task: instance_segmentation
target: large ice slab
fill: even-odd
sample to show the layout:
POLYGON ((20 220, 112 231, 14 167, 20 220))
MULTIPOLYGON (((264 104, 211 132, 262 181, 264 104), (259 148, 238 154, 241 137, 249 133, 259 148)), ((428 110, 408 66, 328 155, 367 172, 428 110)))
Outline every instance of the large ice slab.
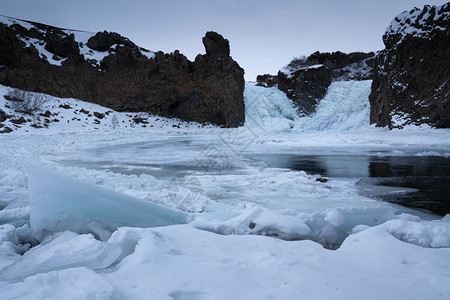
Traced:
POLYGON ((121 226, 138 227, 152 227, 187 223, 188 215, 182 212, 177 211, 110 190, 44 169, 32 168, 29 172, 29 184, 31 209, 30 214, 30 225, 36 238, 41 240, 50 232, 54 232, 68 230, 80 233, 93 233, 102 239, 108 238, 110 233, 121 226))

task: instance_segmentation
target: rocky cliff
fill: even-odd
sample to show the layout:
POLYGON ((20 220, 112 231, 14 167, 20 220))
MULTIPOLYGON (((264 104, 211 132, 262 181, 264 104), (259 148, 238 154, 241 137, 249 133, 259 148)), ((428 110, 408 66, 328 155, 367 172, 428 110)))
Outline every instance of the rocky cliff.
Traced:
POLYGON ((400 128, 409 124, 427 124, 439 128, 450 128, 450 2, 441 6, 426 6, 422 9, 415 8, 410 11, 399 14, 392 22, 383 35, 384 49, 378 53, 374 70, 374 78, 370 98, 371 110, 370 121, 378 126, 388 126, 392 128, 400 128))
POLYGON ((230 56, 229 42, 216 32, 207 32, 203 40, 206 51, 206 55, 198 55, 193 63, 178 51, 168 54, 161 52, 153 52, 139 47, 128 39, 116 33, 104 32, 92 33, 63 29, 41 24, 0 16, 0 84, 30 91, 41 92, 59 97, 72 97, 102 105, 120 111, 140 111, 204 123, 208 122, 228 127, 235 127, 244 124, 245 109, 243 97, 244 85, 244 71, 230 56))
POLYGON ((300 115, 309 115, 315 111, 315 108, 319 100, 324 97, 327 89, 331 82, 331 70, 322 64, 307 67, 303 67, 296 69, 283 69, 278 72, 278 88, 286 94, 295 104, 300 115))
POLYGON ((324 97, 328 87, 332 81, 363 80, 371 79, 372 75, 373 59, 374 53, 353 52, 348 54, 338 51, 337 52, 327 53, 316 52, 307 57, 300 58, 292 60, 288 65, 279 71, 277 75, 272 75, 266 74, 257 76, 257 85, 268 87, 276 86, 288 96, 293 101, 297 108, 300 115, 309 115, 314 112, 317 104, 320 99, 324 97))

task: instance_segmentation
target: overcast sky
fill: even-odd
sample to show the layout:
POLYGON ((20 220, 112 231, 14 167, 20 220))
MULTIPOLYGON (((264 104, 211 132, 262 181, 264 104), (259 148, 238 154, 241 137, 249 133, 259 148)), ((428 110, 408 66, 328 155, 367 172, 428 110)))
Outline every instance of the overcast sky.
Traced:
POLYGON ((140 46, 155 51, 173 52, 177 48, 192 61, 198 53, 205 53, 201 39, 208 30, 217 31, 230 41, 231 55, 246 70, 246 80, 255 80, 257 74, 269 73, 274 74, 295 56, 308 55, 315 51, 330 52, 339 50, 344 52, 381 50, 384 46, 381 38, 385 29, 396 15, 415 6, 422 8, 425 4, 442 5, 448 1, 418 0, 315 0, 311 1, 277 0, 167 0, 163 1, 125 0, 78 0, 74 1, 52 0, 10 0, 1 2, 0 14, 43 23, 59 27, 92 31, 115 31, 127 37, 140 46))

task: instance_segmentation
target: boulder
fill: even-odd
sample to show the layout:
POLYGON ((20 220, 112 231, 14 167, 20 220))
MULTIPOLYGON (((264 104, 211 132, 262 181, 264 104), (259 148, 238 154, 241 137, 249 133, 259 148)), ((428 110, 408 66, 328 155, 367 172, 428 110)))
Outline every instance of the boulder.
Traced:
POLYGON ((97 33, 88 40, 87 45, 91 49, 102 52, 106 51, 115 44, 121 44, 133 48, 138 47, 128 39, 118 34, 119 33, 103 31, 97 33))
POLYGON ((77 44, 75 41, 74 34, 66 35, 60 35, 52 31, 46 33, 46 38, 47 42, 45 46, 46 50, 60 57, 66 58, 66 57, 79 55, 79 49, 77 44))
POLYGON ((372 91, 369 98, 371 107, 370 122, 382 127, 401 128, 409 124, 427 124, 433 127, 442 128, 450 128, 450 122, 450 2, 441 6, 426 6, 422 9, 415 8, 400 14, 392 21, 383 36, 385 49, 379 52, 375 61, 372 91))

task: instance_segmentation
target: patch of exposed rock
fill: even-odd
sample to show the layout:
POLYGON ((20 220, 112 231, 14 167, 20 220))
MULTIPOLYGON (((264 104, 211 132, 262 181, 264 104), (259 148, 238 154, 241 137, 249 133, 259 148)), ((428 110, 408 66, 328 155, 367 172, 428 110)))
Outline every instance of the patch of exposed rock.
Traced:
POLYGON ((325 53, 315 52, 308 57, 304 57, 292 60, 289 64, 278 72, 278 75, 271 75, 267 74, 257 76, 257 85, 267 87, 277 86, 281 90, 291 99, 297 107, 300 115, 309 115, 314 112, 317 104, 324 97, 328 87, 332 81, 363 80, 367 80, 372 78, 372 70, 374 58, 374 53, 353 52, 348 54, 338 51, 337 52, 325 53))
POLYGON ((177 50, 172 53, 152 52, 137 46, 128 39, 116 33, 100 32, 95 34, 58 28, 42 24, 1 17, 0 24, 0 83, 12 87, 24 90, 44 93, 60 97, 71 97, 102 105, 118 111, 147 112, 167 117, 176 117, 184 120, 215 124, 228 127, 234 127, 244 124, 245 112, 243 93, 245 84, 244 71, 230 56, 229 42, 218 33, 208 32, 203 39, 207 55, 198 55, 193 63, 177 50))
POLYGON ((371 52, 367 53, 361 52, 353 52, 348 54, 338 51, 330 53, 326 52, 322 53, 318 51, 305 58, 298 58, 291 61, 285 69, 290 70, 295 70, 316 65, 324 65, 332 71, 332 81, 363 80, 372 79, 372 74, 373 58, 375 53, 371 52))
POLYGON ((258 86, 267 87, 271 87, 278 86, 278 76, 276 75, 265 74, 263 75, 258 75, 256 79, 257 81, 256 85, 258 86))
POLYGON ((328 87, 331 82, 331 70, 327 67, 323 65, 316 65, 314 66, 301 68, 294 71, 278 71, 278 88, 286 94, 295 104, 300 115, 309 115, 313 113, 319 100, 324 97, 328 87))
POLYGON ((415 8, 400 14, 394 19, 383 35, 383 41, 386 48, 378 53, 374 70, 374 80, 372 86, 372 92, 369 98, 371 107, 370 121, 382 127, 399 128, 409 124, 426 124, 439 128, 450 128, 450 2, 441 6, 426 6, 422 9, 415 8))

